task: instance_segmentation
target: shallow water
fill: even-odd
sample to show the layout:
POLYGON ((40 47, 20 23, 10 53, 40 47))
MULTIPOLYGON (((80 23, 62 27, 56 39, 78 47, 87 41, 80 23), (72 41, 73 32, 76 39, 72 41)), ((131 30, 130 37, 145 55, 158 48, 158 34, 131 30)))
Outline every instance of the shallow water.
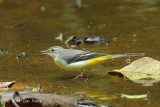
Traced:
POLYGON ((152 86, 146 87, 123 78, 115 76, 108 75, 107 72, 115 69, 119 69, 127 65, 126 59, 131 59, 131 62, 141 57, 119 58, 121 59, 109 60, 104 62, 90 69, 87 69, 84 78, 76 80, 72 79, 81 72, 72 72, 64 71, 57 67, 51 57, 45 55, 41 55, 40 51, 56 45, 66 47, 66 45, 55 39, 60 33, 63 33, 65 39, 72 35, 76 35, 82 39, 86 36, 97 35, 106 38, 114 38, 117 40, 108 45, 82 45, 77 48, 97 52, 101 52, 110 54, 123 53, 140 53, 138 52, 147 53, 144 55, 160 60, 159 54, 160 50, 159 46, 160 44, 160 38, 158 37, 160 33, 160 2, 157 0, 123 0, 119 1, 113 0, 101 0, 101 2, 94 0, 84 0, 82 6, 78 7, 76 4, 76 0, 44 0, 46 1, 38 0, 30 1, 20 0, 0 0, 0 49, 8 49, 9 54, 0 55, 0 77, 2 81, 10 81, 15 80, 16 82, 11 89, 22 90, 27 86, 37 87, 39 83, 42 84, 43 91, 61 94, 65 94, 94 100, 104 105, 115 105, 119 107, 124 107, 130 105, 130 107, 140 106, 143 107, 153 107, 159 105, 160 95, 159 90, 160 83, 156 83, 152 86), (149 96, 146 100, 142 99, 134 100, 124 99, 120 97, 121 93, 134 95, 135 94, 144 94, 149 92, 149 96), (16 56, 22 52, 26 52, 26 57, 17 60, 16 56), (20 26, 17 24, 23 24, 20 26), (103 100, 97 98, 103 98, 103 100))

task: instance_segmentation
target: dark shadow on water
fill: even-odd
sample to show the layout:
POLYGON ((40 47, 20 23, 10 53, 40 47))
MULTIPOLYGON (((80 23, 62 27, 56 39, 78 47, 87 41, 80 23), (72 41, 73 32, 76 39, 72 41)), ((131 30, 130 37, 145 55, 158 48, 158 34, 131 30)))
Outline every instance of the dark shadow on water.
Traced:
POLYGON ((124 75, 118 72, 108 72, 108 74, 115 76, 125 77, 124 76, 124 75))

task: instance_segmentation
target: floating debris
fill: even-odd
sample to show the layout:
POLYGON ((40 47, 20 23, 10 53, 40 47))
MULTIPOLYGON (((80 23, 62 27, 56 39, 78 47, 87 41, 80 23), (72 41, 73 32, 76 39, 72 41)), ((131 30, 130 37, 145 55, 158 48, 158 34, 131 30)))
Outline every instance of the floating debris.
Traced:
POLYGON ((65 44, 68 44, 72 42, 70 41, 73 41, 74 36, 70 36, 65 42, 65 44))
POLYGON ((77 36, 73 36, 69 37, 66 41, 66 42, 73 43, 74 43, 80 40, 77 36))
MULTIPOLYGON (((68 39, 63 43, 68 44, 73 44, 78 46, 84 43, 87 44, 96 44, 100 45, 103 44, 108 45, 113 41, 115 41, 114 37, 113 39, 108 39, 97 36, 93 35, 95 36, 88 36, 83 39, 78 38, 78 36, 73 36, 75 35, 68 37, 68 39)), ((59 41, 63 42, 63 35, 61 32, 60 35, 54 39, 61 40, 59 41)))
POLYGON ((65 42, 65 44, 76 44, 78 46, 84 42, 76 36, 72 36, 68 38, 65 42))
POLYGON ((134 99, 138 99, 147 98, 148 94, 138 95, 129 95, 121 94, 122 99, 123 98, 134 99))
POLYGON ((70 36, 65 42, 65 44, 76 44, 78 46, 84 43, 87 44, 106 44, 107 45, 113 41, 112 39, 100 38, 102 37, 96 36, 90 36, 86 37, 82 40, 80 39, 76 36, 70 36))
POLYGON ((12 82, 0 82, 0 88, 4 88, 9 86, 14 83, 16 82, 14 81, 10 81, 12 82))
POLYGON ((0 54, 4 55, 2 54, 8 54, 8 50, 6 49, 2 49, 0 50, 0 54))
POLYGON ((4 50, 2 48, 0 52, 3 56, 4 53, 4 50))
POLYGON ((63 34, 61 32, 60 35, 54 39, 61 40, 59 41, 63 42, 63 34))
POLYGON ((14 25, 4 27, 7 29, 15 29, 15 28, 23 26, 25 24, 18 24, 14 25))
POLYGON ((111 106, 106 106, 100 105, 92 101, 82 99, 80 100, 75 101, 75 106, 78 107, 113 107, 111 106))
POLYGON ((16 59, 23 58, 26 56, 25 52, 20 53, 16 58, 18 58, 16 59))
POLYGON ((5 53, 6 54, 8 54, 8 50, 6 48, 5 53))
POLYGON ((98 36, 87 36, 89 37, 85 37, 83 41, 85 42, 83 43, 90 44, 105 44, 109 45, 109 43, 113 40, 110 39, 102 38, 98 36))

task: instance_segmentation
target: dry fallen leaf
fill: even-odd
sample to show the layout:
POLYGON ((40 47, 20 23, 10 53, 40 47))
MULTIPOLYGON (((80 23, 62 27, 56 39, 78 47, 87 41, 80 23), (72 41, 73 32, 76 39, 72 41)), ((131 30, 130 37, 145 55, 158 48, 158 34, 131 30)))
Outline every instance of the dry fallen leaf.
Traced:
POLYGON ((117 70, 114 70, 108 73, 110 74, 114 73, 114 74, 118 73, 116 74, 121 74, 126 77, 134 81, 140 83, 138 82, 142 83, 141 82, 148 85, 146 86, 149 86, 153 84, 152 83, 156 82, 160 81, 160 61, 153 59, 149 57, 145 57, 141 58, 135 61, 121 69, 117 70), (146 84, 149 82, 147 81, 151 81, 153 82, 150 82, 151 84, 146 84), (140 80, 144 80, 143 82, 140 80), (152 80, 156 80, 154 81, 152 80))

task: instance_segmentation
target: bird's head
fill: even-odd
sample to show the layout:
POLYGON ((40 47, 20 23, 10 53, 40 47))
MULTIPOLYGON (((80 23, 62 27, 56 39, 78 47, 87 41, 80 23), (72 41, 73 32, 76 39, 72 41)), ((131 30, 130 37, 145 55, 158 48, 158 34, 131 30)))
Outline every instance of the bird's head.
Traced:
POLYGON ((39 51, 43 54, 49 55, 54 59, 58 54, 60 49, 65 49, 59 46, 53 46, 48 49, 43 51, 39 51))

